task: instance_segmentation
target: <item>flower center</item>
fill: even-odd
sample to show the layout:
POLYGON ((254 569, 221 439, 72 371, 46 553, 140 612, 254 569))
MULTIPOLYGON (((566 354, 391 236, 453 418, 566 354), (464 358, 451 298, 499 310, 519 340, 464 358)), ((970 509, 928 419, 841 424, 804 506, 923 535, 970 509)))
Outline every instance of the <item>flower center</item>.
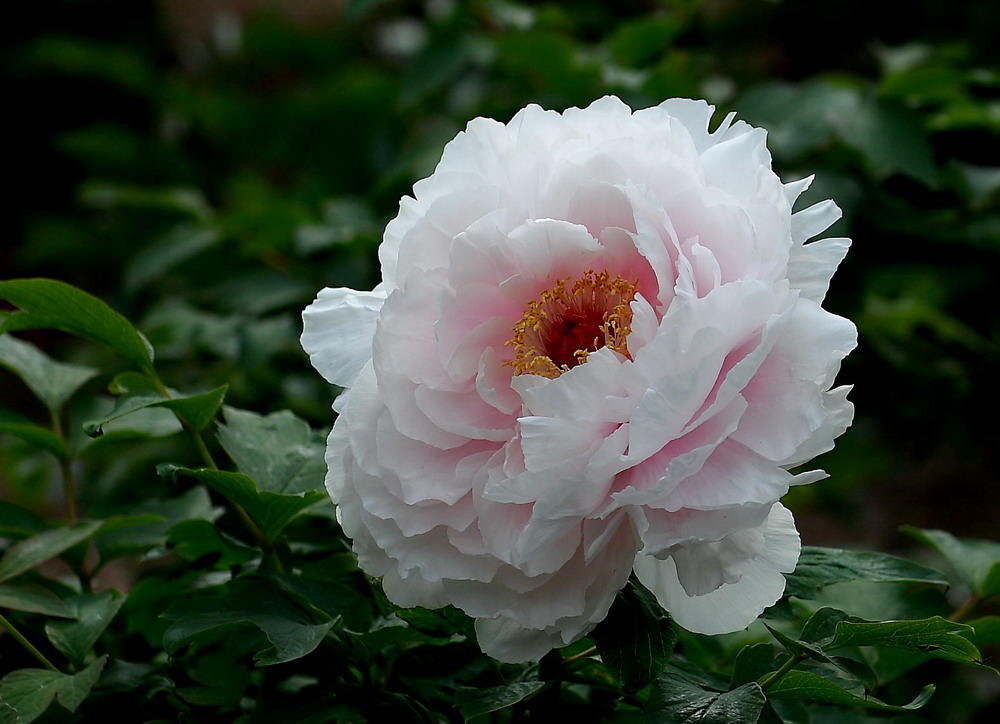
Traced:
POLYGON ((530 301, 522 317, 514 326, 514 335, 507 343, 515 348, 514 358, 504 363, 514 367, 515 374, 532 374, 553 378, 586 361, 589 353, 606 346, 631 359, 627 345, 627 336, 631 331, 632 311, 630 305, 636 291, 636 284, 619 277, 612 278, 607 271, 597 273, 588 270, 570 286, 570 278, 557 281, 555 286, 542 292, 538 299, 530 301))

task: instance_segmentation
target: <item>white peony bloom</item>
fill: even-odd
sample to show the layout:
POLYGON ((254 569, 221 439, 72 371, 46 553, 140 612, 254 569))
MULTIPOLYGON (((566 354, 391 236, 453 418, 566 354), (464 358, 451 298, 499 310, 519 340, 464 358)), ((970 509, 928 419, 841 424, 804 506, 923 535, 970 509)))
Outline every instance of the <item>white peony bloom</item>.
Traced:
POLYGON ((853 419, 846 387, 831 388, 841 361, 857 343, 855 326, 820 307, 832 275, 848 249, 849 239, 831 238, 805 243, 840 217, 835 203, 823 202, 793 214, 791 207, 810 179, 785 184, 772 172, 763 130, 728 117, 711 133, 712 105, 679 98, 636 112, 612 96, 560 114, 529 105, 506 124, 478 118, 448 144, 433 175, 417 183, 387 227, 379 253, 384 280, 371 292, 326 288, 304 313, 303 346, 324 378, 347 389, 334 403, 339 415, 329 439, 327 486, 364 570, 383 579, 386 594, 400 606, 456 606, 475 618, 482 650, 503 661, 528 661, 581 638, 600 622, 633 570, 683 628, 709 635, 743 629, 780 596, 799 555, 799 538, 790 512, 778 502, 790 486, 819 480, 823 472, 788 472, 832 447, 853 419))

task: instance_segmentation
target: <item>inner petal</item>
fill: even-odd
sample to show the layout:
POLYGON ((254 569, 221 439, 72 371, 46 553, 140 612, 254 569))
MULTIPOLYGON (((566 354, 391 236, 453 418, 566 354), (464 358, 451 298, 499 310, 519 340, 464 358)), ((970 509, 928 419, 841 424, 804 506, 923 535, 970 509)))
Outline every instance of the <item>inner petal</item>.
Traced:
POLYGON ((538 299, 530 300, 521 319, 514 325, 513 336, 507 343, 515 348, 514 358, 504 363, 514 367, 515 374, 532 374, 553 378, 586 361, 588 354, 605 346, 631 359, 626 339, 631 331, 632 311, 630 304, 635 296, 638 282, 630 282, 619 276, 613 277, 606 271, 587 270, 576 281, 568 278, 557 281, 554 286, 543 291, 538 299))

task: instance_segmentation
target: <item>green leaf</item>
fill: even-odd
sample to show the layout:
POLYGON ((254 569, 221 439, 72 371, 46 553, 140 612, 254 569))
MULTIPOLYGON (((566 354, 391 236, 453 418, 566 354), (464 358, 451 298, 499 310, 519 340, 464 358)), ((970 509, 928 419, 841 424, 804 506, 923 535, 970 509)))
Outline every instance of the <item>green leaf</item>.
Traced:
POLYGON ((730 681, 730 690, 741 685, 758 680, 774 669, 775 655, 774 647, 770 644, 765 642, 760 642, 755 644, 744 646, 738 653, 734 663, 733 671, 730 681))
POLYGON ((166 272, 212 247, 221 239, 221 235, 217 229, 188 223, 181 223, 171 229, 162 237, 140 250, 128 263, 123 273, 123 284, 126 291, 132 293, 152 281, 162 278, 166 272))
POLYGON ((98 680, 108 657, 102 656, 85 669, 74 675, 69 675, 42 669, 20 669, 7 674, 0 682, 0 699, 9 706, 16 710, 18 724, 28 724, 36 719, 46 711, 54 700, 70 712, 74 712, 86 698, 98 680))
POLYGON ((936 616, 931 618, 905 621, 861 622, 844 621, 838 624, 833 638, 822 645, 823 651, 852 646, 882 646, 891 648, 904 649, 955 662, 975 664, 981 663, 981 655, 975 645, 965 636, 973 631, 969 625, 957 623, 936 616))
POLYGON ((98 370, 85 366, 54 361, 32 344, 18 339, 8 334, 0 334, 0 366, 5 367, 20 377, 28 387, 46 406, 53 413, 58 413, 69 398, 84 384, 98 374, 98 370))
POLYGON ((100 553, 102 564, 114 558, 127 555, 141 555, 153 549, 161 548, 163 555, 167 553, 168 534, 173 526, 189 522, 204 522, 209 524, 223 514, 223 509, 212 504, 209 494, 202 486, 196 486, 177 497, 167 499, 149 498, 130 509, 126 515, 109 518, 95 537, 95 542, 100 553))
POLYGON ((973 629, 971 636, 972 641, 979 647, 997 644, 1000 644, 1000 616, 986 616, 967 622, 973 629))
POLYGON ((759 685, 755 682, 744 684, 730 691, 721 693, 708 690, 682 677, 667 675, 657 681, 641 722, 651 723, 668 721, 674 724, 753 724, 758 721, 765 703, 765 697, 759 685))
POLYGON ((846 144, 861 152, 877 177, 884 178, 896 173, 907 175, 933 188, 937 182, 937 168, 934 163, 933 151, 921 121, 920 116, 904 108, 865 99, 846 112, 839 114, 832 119, 834 128, 846 144))
POLYGON ((20 279, 0 282, 0 296, 18 307, 19 311, 0 319, 0 332, 28 329, 55 328, 108 345, 146 372, 153 375, 153 349, 143 335, 123 316, 113 310, 104 302, 71 285, 48 279, 20 279))
POLYGON ((105 427, 108 423, 143 409, 154 407, 162 407, 172 410, 182 418, 193 430, 200 431, 213 420, 224 399, 228 386, 224 385, 207 392, 193 395, 167 397, 157 392, 146 391, 124 395, 118 398, 112 411, 102 418, 84 423, 84 429, 87 435, 94 437, 102 435, 105 427))
POLYGON ((521 681, 502 686, 491 687, 482 689, 460 689, 456 694, 455 703, 466 721, 478 716, 510 707, 542 689, 546 683, 540 681, 521 681))
POLYGON ((115 590, 107 590, 98 594, 82 594, 67 600, 66 604, 73 612, 74 621, 46 623, 45 631, 52 644, 76 666, 80 666, 91 649, 117 613, 125 598, 115 590))
POLYGON ((0 537, 19 539, 29 537, 46 529, 46 523, 33 512, 23 507, 0 499, 0 537))
POLYGON ((244 546, 227 536, 208 520, 186 520, 172 527, 169 533, 168 542, 176 554, 187 561, 195 561, 208 556, 216 556, 214 567, 224 569, 245 563, 255 557, 259 553, 255 549, 244 546))
POLYGON ((54 593, 48 589, 38 585, 23 583, 16 583, 12 584, 0 584, 0 607, 10 609, 66 618, 70 618, 74 616, 72 609, 54 593))
POLYGON ((894 705, 888 704, 866 694, 860 696, 842 687, 823 676, 809 671, 790 670, 767 689, 768 697, 776 699, 794 699, 815 701, 843 706, 854 706, 881 711, 894 712, 912 711, 924 707, 936 689, 932 686, 925 687, 914 700, 904 705, 894 705))
POLYGON ((297 495, 276 493, 266 490, 259 490, 255 481, 245 474, 218 470, 185 468, 163 463, 157 469, 161 475, 185 475, 198 480, 244 509, 258 525, 268 540, 274 541, 288 523, 307 508, 326 498, 326 494, 316 491, 305 492, 297 495))
POLYGON ((219 441, 240 471, 256 480, 261 490, 279 493, 300 493, 322 489, 326 470, 324 459, 325 446, 321 437, 314 432, 307 423, 286 410, 264 416, 226 406, 224 412, 226 423, 219 426, 219 441))
POLYGON ((947 578, 940 572, 908 560, 885 554, 872 552, 861 552, 811 546, 804 546, 794 573, 787 575, 786 594, 803 599, 813 599, 827 586, 845 581, 860 580, 879 582, 925 583, 936 585, 948 585, 947 578))
POLYGON ((961 581, 971 588, 974 593, 982 597, 1000 594, 1000 542, 978 539, 960 539, 943 530, 931 530, 903 527, 905 532, 937 550, 953 568, 961 581))
POLYGON ((270 644, 255 652, 254 659, 261 666, 287 662, 304 656, 316 648, 333 625, 335 620, 317 621, 310 613, 291 598, 261 579, 236 579, 219 588, 219 595, 199 597, 180 601, 162 615, 174 621, 164 634, 164 646, 169 653, 176 653, 181 647, 193 643, 203 634, 239 625, 250 625, 260 629, 270 644))
POLYGON ((83 521, 67 526, 43 532, 14 544, 7 549, 0 561, 0 583, 19 575, 56 556, 91 537, 102 525, 103 521, 83 521))
POLYGON ((213 213, 200 190, 182 187, 151 188, 90 180, 85 183, 80 190, 80 201, 88 205, 103 208, 133 207, 142 210, 162 210, 188 215, 199 221, 207 220, 213 213))
POLYGON ((65 444, 59 436, 47 429, 34 424, 9 411, 0 409, 0 434, 8 434, 43 448, 59 459, 65 458, 67 452, 65 444))
POLYGON ((650 592, 638 580, 630 579, 616 597, 607 616, 596 628, 592 634, 602 659, 612 673, 627 691, 636 691, 656 679, 666 666, 677 640, 677 634, 671 623, 669 615, 650 592))

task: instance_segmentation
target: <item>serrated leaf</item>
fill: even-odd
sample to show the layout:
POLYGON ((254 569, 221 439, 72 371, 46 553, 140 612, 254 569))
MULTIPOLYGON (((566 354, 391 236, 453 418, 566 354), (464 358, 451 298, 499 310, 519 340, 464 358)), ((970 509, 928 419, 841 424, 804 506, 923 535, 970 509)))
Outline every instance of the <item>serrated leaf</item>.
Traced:
POLYGON ((51 279, 19 279, 0 282, 0 298, 5 299, 20 309, 16 312, 0 319, 0 332, 28 329, 55 328, 108 345, 146 372, 153 373, 153 350, 148 341, 125 317, 111 309, 106 303, 73 286, 51 279))
POLYGON ((693 682, 683 678, 667 675, 660 678, 657 682, 641 721, 650 723, 668 721, 674 724, 755 724, 759 719, 766 700, 763 692, 756 682, 744 684, 730 691, 720 693, 702 688, 693 682))
POLYGON ((166 397, 156 392, 143 391, 124 395, 118 398, 112 411, 102 418, 84 423, 84 430, 91 438, 102 435, 106 424, 143 409, 160 407, 170 409, 181 417, 193 430, 200 431, 213 420, 224 398, 229 385, 224 385, 207 392, 189 395, 166 397))
POLYGON ((908 560, 881 553, 852 551, 812 546, 804 546, 794 573, 786 575, 786 594, 803 599, 813 599, 824 587, 846 581, 859 580, 882 582, 922 583, 937 585, 948 585, 947 578, 940 572, 908 560))
POLYGON ((232 626, 249 625, 259 628, 270 644, 256 652, 254 659, 261 666, 287 662, 306 655, 318 646, 335 621, 317 621, 309 612, 279 590, 260 579, 235 579, 219 589, 220 595, 199 597, 178 602, 162 615, 174 621, 164 634, 164 646, 168 652, 175 653, 182 647, 192 643, 203 634, 232 626))
POLYGON ((982 597, 1000 594, 1000 542, 978 539, 960 539, 945 531, 903 527, 904 531, 937 550, 954 569, 960 579, 978 595, 982 597))
POLYGON ((767 689, 768 697, 776 699, 792 699, 807 700, 839 705, 861 707, 880 711, 897 712, 913 711, 922 707, 929 701, 934 691, 934 686, 926 686, 914 700, 904 705, 891 705, 869 696, 859 696, 818 674, 800 670, 793 670, 788 672, 767 689))
POLYGON ((677 640, 677 634, 671 623, 669 615, 650 592, 639 581, 630 579, 625 586, 617 595, 606 618, 597 626, 592 634, 602 659, 605 664, 626 690, 635 691, 656 679, 666 666, 677 640))
POLYGON ((84 384, 98 374, 98 370, 85 366, 55 361, 33 345, 7 334, 0 334, 0 366, 5 367, 20 377, 28 387, 46 406, 53 413, 58 413, 69 398, 84 384))
POLYGON ((0 584, 0 608, 4 608, 66 618, 70 618, 74 615, 72 609, 54 593, 48 589, 37 585, 25 583, 18 583, 14 584, 0 584))
POLYGON ((456 694, 455 703, 465 720, 468 721, 478 716, 510 707, 542 689, 546 683, 539 681, 521 681, 502 686, 492 687, 481 689, 460 689, 456 694))
POLYGON ((103 521, 82 521, 67 526, 46 531, 18 542, 9 547, 0 560, 0 583, 19 575, 56 556, 91 537, 102 525, 103 521))
POLYGON ((322 440, 305 422, 286 410, 264 416, 230 407, 224 407, 225 423, 219 425, 219 441, 240 471, 256 480, 261 489, 278 493, 300 493, 322 489, 326 470, 324 458, 325 445, 322 440))
POLYGON ((125 599, 117 591, 108 590, 98 594, 82 594, 67 600, 66 604, 73 612, 74 621, 51 622, 46 624, 45 630, 50 642, 76 666, 80 666, 91 649, 117 613, 125 599))
POLYGON ((821 648, 825 651, 852 646, 881 646, 914 651, 930 656, 960 663, 981 663, 981 656, 976 646, 965 636, 972 632, 971 626, 953 622, 937 616, 931 618, 905 621, 859 622, 844 621, 838 624, 834 637, 821 648))
POLYGON ((186 468, 165 464, 157 467, 160 475, 186 475, 200 481, 244 509, 258 525, 268 540, 275 540, 287 524, 307 508, 326 498, 325 493, 313 491, 296 494, 282 494, 265 490, 259 490, 255 480, 244 474, 226 471, 186 468))
POLYGON ((86 698, 99 678, 108 657, 102 656, 82 671, 74 675, 69 675, 42 669, 22 669, 13 671, 0 679, 0 699, 17 712, 19 724, 29 724, 44 713, 54 701, 70 712, 74 712, 86 698))

